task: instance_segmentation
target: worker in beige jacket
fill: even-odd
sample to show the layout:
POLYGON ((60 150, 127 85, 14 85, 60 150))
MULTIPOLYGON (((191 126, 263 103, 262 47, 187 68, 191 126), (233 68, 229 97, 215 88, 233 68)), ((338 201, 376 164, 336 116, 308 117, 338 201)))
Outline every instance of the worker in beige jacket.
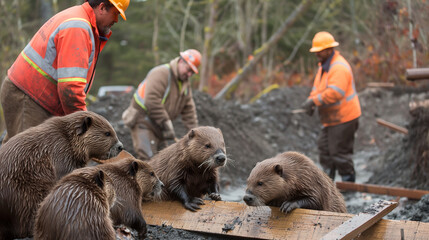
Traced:
POLYGON ((196 49, 190 49, 180 53, 180 56, 170 61, 170 63, 158 66, 150 70, 145 79, 141 82, 132 99, 130 105, 124 112, 122 116, 125 125, 130 128, 133 142, 133 146, 138 158, 144 160, 148 160, 160 150, 167 146, 167 141, 175 139, 175 133, 172 121, 181 115, 183 123, 188 130, 198 126, 195 104, 192 97, 192 93, 189 79, 194 73, 198 73, 198 66, 200 65, 201 55, 196 49))

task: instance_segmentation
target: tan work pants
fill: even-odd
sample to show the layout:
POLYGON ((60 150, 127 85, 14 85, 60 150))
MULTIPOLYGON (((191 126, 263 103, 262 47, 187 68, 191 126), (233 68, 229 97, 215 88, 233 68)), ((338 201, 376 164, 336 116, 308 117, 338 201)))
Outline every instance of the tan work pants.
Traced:
POLYGON ((22 91, 6 76, 4 80, 2 85, 0 94, 1 100, 1 104, 3 109, 6 129, 7 133, 3 140, 2 144, 6 143, 8 140, 17 134, 29 128, 37 125, 41 123, 52 116, 49 112, 42 107, 22 91))
POLYGON ((133 106, 129 106, 129 108, 125 110, 122 116, 125 125, 130 128, 133 145, 134 150, 138 159, 145 160, 149 160, 159 151, 166 147, 168 143, 160 137, 155 134, 153 125, 148 117, 137 110, 133 106))

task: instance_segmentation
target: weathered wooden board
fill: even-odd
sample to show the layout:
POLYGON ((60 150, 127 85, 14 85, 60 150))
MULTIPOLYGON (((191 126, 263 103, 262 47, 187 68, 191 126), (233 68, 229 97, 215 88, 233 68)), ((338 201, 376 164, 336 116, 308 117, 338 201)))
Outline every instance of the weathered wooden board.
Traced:
POLYGON ((394 209, 398 204, 397 202, 393 202, 381 200, 377 203, 372 204, 369 208, 348 220, 335 229, 324 236, 321 240, 339 240, 337 239, 345 240, 349 240, 353 239, 372 226, 377 222, 383 217, 394 209))
POLYGON ((384 195, 404 197, 411 199, 419 200, 423 196, 429 193, 429 191, 424 190, 410 189, 395 187, 383 186, 371 184, 363 184, 348 182, 336 182, 337 188, 341 190, 348 190, 362 192, 378 194, 384 195))
MULTIPOLYGON (((327 234, 355 215, 352 214, 338 213, 301 209, 297 209, 287 215, 280 212, 278 208, 274 207, 249 207, 243 203, 231 202, 223 202, 205 201, 206 205, 200 206, 203 208, 196 212, 192 212, 183 208, 182 204, 178 202, 156 202, 146 203, 142 204, 144 218, 149 225, 171 225, 172 227, 186 230, 251 238, 256 239, 320 239, 327 234), (229 228, 233 230, 224 230, 229 228)), ((377 223, 362 234, 358 239, 400 239, 400 228, 404 229, 405 239, 427 239, 429 228, 429 223, 425 223, 410 221, 382 220, 377 223)))

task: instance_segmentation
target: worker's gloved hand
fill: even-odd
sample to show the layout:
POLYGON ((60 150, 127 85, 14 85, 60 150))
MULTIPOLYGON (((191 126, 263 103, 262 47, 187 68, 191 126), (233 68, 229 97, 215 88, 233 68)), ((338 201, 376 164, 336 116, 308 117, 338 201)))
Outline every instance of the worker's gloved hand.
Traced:
POLYGON ((164 139, 167 140, 173 140, 175 138, 175 134, 172 122, 171 120, 168 120, 163 123, 163 125, 162 134, 164 139))
POLYGON ((315 104, 312 99, 307 99, 301 106, 306 112, 309 116, 312 116, 314 112, 315 108, 315 104))

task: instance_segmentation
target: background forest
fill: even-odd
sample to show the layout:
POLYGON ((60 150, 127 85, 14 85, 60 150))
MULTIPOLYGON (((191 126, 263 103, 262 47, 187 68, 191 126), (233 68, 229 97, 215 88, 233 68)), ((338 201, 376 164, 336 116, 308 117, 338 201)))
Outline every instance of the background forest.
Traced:
MULTIPOLYGON (((126 13, 128 21, 119 20, 112 28, 113 34, 101 56, 97 69, 96 78, 91 92, 94 96, 101 85, 137 85, 143 79, 150 68, 176 57, 180 51, 190 48, 199 49, 203 54, 203 62, 200 68, 200 74, 193 77, 194 87, 213 96, 232 98, 247 101, 265 89, 279 86, 304 85, 311 85, 317 66, 317 58, 308 51, 315 33, 324 30, 331 32, 340 44, 337 49, 348 59, 353 68, 358 89, 362 89, 369 82, 392 82, 396 84, 414 84, 405 80, 405 69, 413 67, 429 67, 428 47, 429 27, 429 2, 425 0, 332 0, 328 1, 284 0, 132 0, 126 13), (235 83, 228 87, 229 92, 220 92, 231 79, 235 83)), ((66 8, 83 2, 83 0, 0 0, 1 27, 0 32, 0 69, 2 77, 18 55, 41 25, 54 14, 66 8)))

